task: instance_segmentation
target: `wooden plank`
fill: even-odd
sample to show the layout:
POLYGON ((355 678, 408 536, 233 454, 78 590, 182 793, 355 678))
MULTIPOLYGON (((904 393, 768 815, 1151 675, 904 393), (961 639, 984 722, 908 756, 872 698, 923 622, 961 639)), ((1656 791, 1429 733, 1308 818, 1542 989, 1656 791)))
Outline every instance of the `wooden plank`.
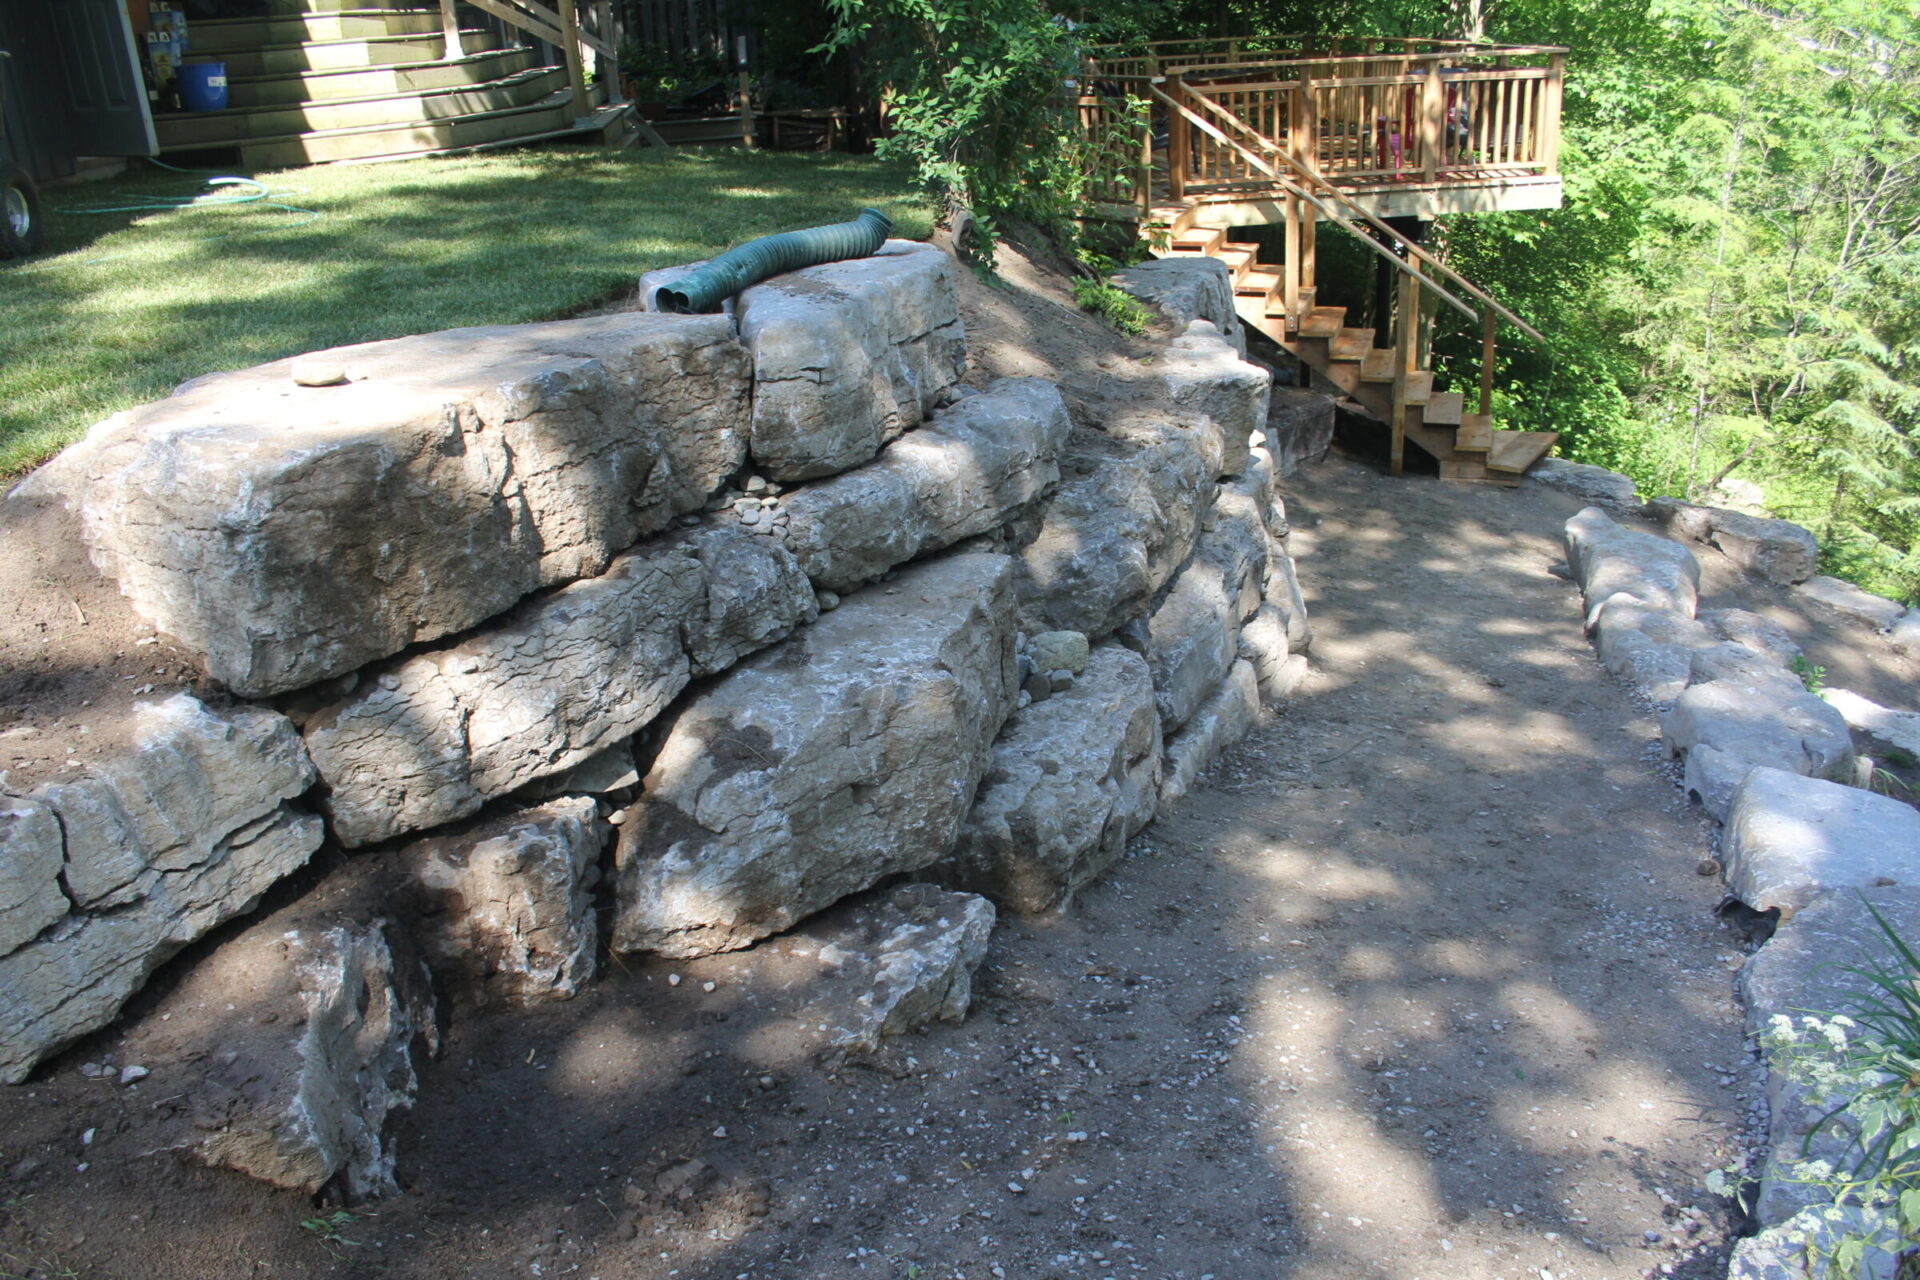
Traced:
POLYGON ((1464 412, 1464 396, 1459 393, 1448 392, 1432 394, 1428 402, 1423 419, 1427 424, 1437 426, 1457 426, 1461 424, 1464 412))
POLYGON ((1488 415, 1478 414, 1465 414, 1455 434, 1454 450, 1464 453, 1485 453, 1490 450, 1493 440, 1492 418, 1488 415))
POLYGON ((1375 329, 1342 328, 1333 338, 1330 347, 1330 357, 1335 360, 1362 361, 1372 353, 1375 329))
POLYGON ((1331 338, 1337 335, 1344 326, 1346 307, 1315 307, 1306 313, 1300 327, 1301 337, 1331 338))
POLYGON ((1381 348, 1367 352, 1363 358, 1361 376, 1364 382, 1389 383, 1393 381, 1395 376, 1393 350, 1386 348, 1381 348))
POLYGON ((1404 395, 1407 405, 1424 406, 1429 403, 1431 396, 1432 375, 1429 371, 1417 370, 1407 375, 1404 395))
POLYGON ((1558 432, 1493 431, 1492 445, 1487 458, 1488 469, 1492 472, 1519 475, 1550 451, 1559 437, 1558 432))
POLYGON ((1235 292, 1247 296, 1266 296, 1281 284, 1283 276, 1279 271, 1265 266, 1257 266, 1245 274, 1235 285, 1235 292))

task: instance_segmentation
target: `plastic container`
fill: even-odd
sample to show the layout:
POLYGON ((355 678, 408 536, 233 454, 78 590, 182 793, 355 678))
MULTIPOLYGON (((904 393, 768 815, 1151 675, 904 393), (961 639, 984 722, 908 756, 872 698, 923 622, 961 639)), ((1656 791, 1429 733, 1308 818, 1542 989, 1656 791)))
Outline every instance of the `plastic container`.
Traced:
POLYGON ((228 92, 225 62, 220 61, 184 62, 178 67, 178 80, 184 106, 190 111, 218 111, 228 108, 228 92))

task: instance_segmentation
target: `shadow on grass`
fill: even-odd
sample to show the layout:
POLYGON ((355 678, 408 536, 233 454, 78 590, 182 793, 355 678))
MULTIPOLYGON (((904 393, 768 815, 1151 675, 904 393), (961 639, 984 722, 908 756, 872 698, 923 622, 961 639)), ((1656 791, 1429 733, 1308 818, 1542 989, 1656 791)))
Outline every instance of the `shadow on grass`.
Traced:
POLYGON ((187 378, 323 348, 451 327, 556 319, 620 299, 646 269, 702 258, 760 234, 849 218, 867 204, 889 213, 902 237, 924 237, 932 230, 929 210, 898 169, 861 157, 712 153, 550 152, 261 174, 280 208, 248 204, 138 214, 123 208, 161 193, 191 195, 197 178, 175 174, 55 192, 49 255, 0 272, 0 476, 28 470, 112 411, 164 395, 187 378), (122 208, 94 215, 61 211, 80 207, 122 208))

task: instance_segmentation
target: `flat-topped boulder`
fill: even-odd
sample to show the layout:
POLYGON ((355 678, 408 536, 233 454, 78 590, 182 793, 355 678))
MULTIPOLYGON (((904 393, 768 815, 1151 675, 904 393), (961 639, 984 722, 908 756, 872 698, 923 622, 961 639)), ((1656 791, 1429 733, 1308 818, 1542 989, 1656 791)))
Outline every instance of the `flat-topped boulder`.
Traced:
POLYGON ((668 725, 618 843, 614 949, 692 957, 746 946, 888 876, 924 869, 948 855, 991 757, 993 741, 1014 704, 1017 678, 1010 560, 977 551, 931 561, 902 572, 890 585, 869 587, 773 649, 749 659, 685 704, 668 725))
POLYGON ((301 687, 482 622, 536 589, 599 574, 615 554, 703 503, 746 458, 750 364, 725 318, 626 313, 546 324, 460 329, 324 352, 345 371, 342 385, 298 386, 294 359, 193 380, 168 399, 109 418, 30 483, 55 491, 78 512, 93 559, 144 618, 202 656, 208 674, 250 698, 301 687))
POLYGON ((1700 570, 1696 559, 1686 547, 1667 538, 1622 527, 1598 507, 1587 507, 1566 522, 1565 531, 1568 560, 1575 581, 1584 594, 1589 630, 1596 624, 1600 609, 1616 595, 1633 595, 1645 604, 1691 619, 1697 610, 1700 570))
POLYGON ((834 474, 870 460, 885 444, 921 422, 942 400, 964 371, 967 353, 950 256, 932 245, 891 239, 875 255, 791 271, 744 290, 735 302, 741 340, 751 353, 754 382, 750 449, 754 462, 775 480, 802 480, 834 474))
POLYGON ((1840 713, 1787 676, 1761 679, 1725 678, 1692 685, 1679 695, 1661 719, 1661 730, 1668 753, 1685 758, 1685 786, 1712 816, 1725 820, 1738 790, 1754 768, 1763 766, 1800 775, 1837 781, 1852 779, 1855 761, 1851 736, 1840 713))
POLYGON ((1541 458, 1523 476, 1526 481, 1561 490, 1593 505, 1624 514, 1635 510, 1639 504, 1632 478, 1600 467, 1559 458, 1541 458))
POLYGON ((786 494, 781 508, 789 518, 784 541, 817 587, 843 593, 875 579, 894 566, 996 528, 1050 490, 1059 478, 1058 459, 1072 427, 1064 400, 1056 384, 1038 378, 1005 379, 934 414, 926 425, 891 443, 870 464, 786 494))
POLYGON ((1234 303, 1233 280, 1225 261, 1209 256, 1180 256, 1153 259, 1112 273, 1113 284, 1162 313, 1180 333, 1194 320, 1204 320, 1213 324, 1241 356, 1245 354, 1246 337, 1234 303))
POLYGON ((538 598, 448 647, 417 654, 363 681, 350 695, 317 711, 304 729, 309 750, 330 791, 325 801, 336 839, 351 848, 463 818, 488 801, 545 776, 568 770, 630 737, 664 711, 693 678, 714 674, 784 636, 817 613, 814 593, 794 559, 777 542, 728 525, 659 538, 617 558, 607 572, 538 598))
POLYGON ((1729 892, 1757 911, 1778 910, 1788 917, 1823 895, 1882 886, 1920 886, 1920 811, 1898 800, 1854 787, 1773 768, 1756 768, 1749 773, 1732 802, 1722 843, 1722 856, 1729 892))
POLYGON ((1834 613, 1868 625, 1877 631, 1888 632, 1897 626, 1906 614, 1904 607, 1897 602, 1867 592, 1851 583, 1829 576, 1815 576, 1800 584, 1798 590, 1802 595, 1834 613))
POLYGON ((1744 571, 1787 586, 1804 582, 1816 572, 1819 546, 1813 535, 1806 528, 1782 519, 1759 517, 1727 509, 1696 505, 1670 498, 1654 498, 1645 504, 1645 514, 1682 538, 1718 549, 1744 571))
POLYGON ((133 748, 75 781, 46 787, 26 799, 0 798, 0 851, 8 859, 4 893, 17 905, 7 916, 9 948, 0 957, 0 1079, 17 1083, 43 1056, 108 1023, 162 962, 221 923, 251 910, 269 887, 304 864, 322 841, 321 820, 291 803, 312 786, 315 774, 288 719, 269 710, 244 706, 218 712, 182 694, 140 708, 133 748), (54 892, 61 893, 65 908, 55 915, 54 892))
POLYGON ((1164 351, 1157 363, 1168 400, 1180 411, 1207 415, 1220 427, 1223 436, 1222 475, 1239 475, 1247 469, 1252 434, 1262 431, 1268 423, 1272 374, 1266 367, 1248 362, 1210 321, 1196 319, 1164 351))

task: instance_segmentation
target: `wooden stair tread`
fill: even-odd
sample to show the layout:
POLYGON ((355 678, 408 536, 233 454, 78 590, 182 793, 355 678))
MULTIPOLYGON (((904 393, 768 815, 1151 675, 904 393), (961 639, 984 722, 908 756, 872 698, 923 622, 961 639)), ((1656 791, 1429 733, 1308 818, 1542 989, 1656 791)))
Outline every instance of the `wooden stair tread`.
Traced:
POLYGON ((1373 349, 1375 330, 1371 329, 1342 328, 1334 337, 1330 345, 1330 357, 1337 360, 1363 360, 1373 349))
POLYGON ((1205 255, 1210 254, 1214 248, 1225 242, 1226 232, 1221 229, 1189 229, 1176 235, 1169 246, 1171 254, 1186 255, 1192 254, 1205 255))
POLYGON ((1487 457, 1488 471, 1513 475, 1522 474, 1534 463, 1550 451, 1559 438, 1558 432, 1532 432, 1499 430, 1492 432, 1492 445, 1487 457))
POLYGON ((1393 366, 1395 353, 1392 348, 1379 348, 1367 352, 1362 361, 1361 378, 1362 382, 1391 383, 1394 379, 1394 370, 1393 366))
POLYGON ((1464 413, 1465 395, 1455 392, 1432 394, 1427 403, 1424 418, 1427 424, 1437 426, 1457 426, 1461 424, 1464 413))
POLYGON ((1494 434, 1491 415, 1469 413, 1463 415, 1461 424, 1456 432, 1454 446, 1456 452, 1486 453, 1492 448, 1494 434))
POLYGON ((1425 406, 1429 404, 1432 396, 1432 374, 1428 371, 1415 371, 1407 376, 1405 401, 1408 405, 1425 406))
POLYGON ((1282 277, 1279 272, 1265 267, 1257 266, 1245 273, 1235 285, 1236 293, 1249 296, 1265 296, 1282 284, 1282 277))
POLYGON ((1307 311, 1299 330, 1300 336, 1310 338, 1331 338, 1337 336, 1343 327, 1347 308, 1341 307, 1324 307, 1316 306, 1307 311))

